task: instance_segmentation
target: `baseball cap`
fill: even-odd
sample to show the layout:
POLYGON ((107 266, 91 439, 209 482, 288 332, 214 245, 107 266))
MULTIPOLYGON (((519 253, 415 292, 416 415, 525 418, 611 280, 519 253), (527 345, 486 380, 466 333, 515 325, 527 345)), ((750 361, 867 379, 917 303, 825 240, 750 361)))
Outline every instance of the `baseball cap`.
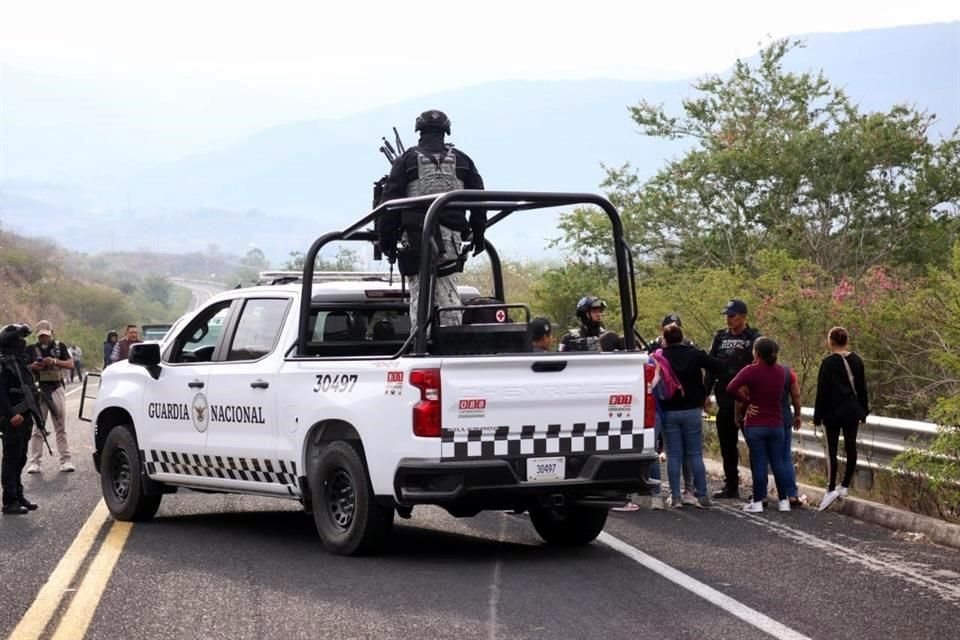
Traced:
POLYGON ((532 339, 539 340, 552 334, 552 330, 550 322, 547 318, 541 317, 534 317, 529 324, 529 331, 530 329, 532 339))
POLYGON ((677 314, 671 313, 664 317, 661 324, 661 327, 665 327, 671 324, 675 324, 682 327, 682 323, 680 318, 677 314))
POLYGON ((42 320, 37 323, 36 328, 36 335, 39 336, 43 335, 52 336, 52 326, 50 322, 46 320, 42 320))
POLYGON ((727 302, 721 313, 724 315, 731 316, 739 314, 747 314, 748 310, 746 303, 742 300, 738 299, 732 299, 727 302))

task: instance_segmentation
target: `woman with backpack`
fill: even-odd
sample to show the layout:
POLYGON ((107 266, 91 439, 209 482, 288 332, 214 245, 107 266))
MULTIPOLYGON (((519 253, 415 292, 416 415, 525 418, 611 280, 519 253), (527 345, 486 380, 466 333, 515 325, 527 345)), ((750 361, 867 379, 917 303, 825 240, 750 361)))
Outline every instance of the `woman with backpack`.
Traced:
POLYGON ((667 468, 671 494, 670 506, 674 508, 682 507, 681 465, 685 461, 692 470, 698 496, 696 506, 701 509, 711 506, 706 484, 706 476, 702 450, 703 408, 706 398, 703 373, 705 369, 717 375, 722 371, 722 363, 705 352, 683 341, 683 332, 680 326, 672 324, 663 329, 664 348, 658 350, 652 355, 659 367, 661 380, 656 389, 662 410, 662 425, 667 454, 667 468))
POLYGON ((865 420, 870 411, 863 362, 857 354, 848 350, 849 334, 843 327, 834 327, 828 332, 827 345, 831 352, 820 364, 814 413, 815 426, 823 425, 826 433, 828 448, 828 490, 820 504, 820 511, 824 510, 839 497, 846 497, 856 469, 857 459, 856 441, 859 424, 865 420), (843 433, 846 456, 846 465, 842 484, 836 488, 838 443, 841 432, 843 433))

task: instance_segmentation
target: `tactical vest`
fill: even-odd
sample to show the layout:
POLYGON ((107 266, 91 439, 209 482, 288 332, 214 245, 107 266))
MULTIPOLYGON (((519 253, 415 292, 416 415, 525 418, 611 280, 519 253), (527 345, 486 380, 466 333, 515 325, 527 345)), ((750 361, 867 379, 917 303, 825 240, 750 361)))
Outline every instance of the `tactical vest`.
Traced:
MULTIPOLYGON (((42 357, 51 357, 57 360, 61 360, 66 355, 61 348, 62 343, 55 341, 45 348, 37 343, 36 347, 37 351, 42 357)), ((53 368, 45 369, 35 372, 35 375, 38 382, 47 383, 59 383, 62 381, 61 374, 61 370, 58 366, 53 368)))
POLYGON ((452 147, 447 146, 443 152, 437 154, 425 153, 419 147, 415 148, 417 158, 418 178, 408 183, 406 195, 412 197, 446 192, 463 189, 463 182, 457 178, 456 169, 456 156, 452 147))
POLYGON ((600 338, 597 336, 583 336, 581 329, 577 328, 570 331, 561 341, 563 347, 563 351, 600 351, 600 338))

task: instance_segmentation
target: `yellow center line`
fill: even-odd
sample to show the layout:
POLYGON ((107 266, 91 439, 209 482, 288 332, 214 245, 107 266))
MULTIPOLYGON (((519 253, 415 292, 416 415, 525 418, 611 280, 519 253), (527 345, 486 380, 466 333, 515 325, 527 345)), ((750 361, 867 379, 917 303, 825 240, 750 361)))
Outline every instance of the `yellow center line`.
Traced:
POLYGON ((19 640, 35 640, 40 637, 59 605, 76 574, 89 552, 108 517, 109 513, 104 502, 100 500, 49 578, 39 592, 33 603, 12 633, 10 637, 19 640))
POLYGON ((116 521, 112 526, 98 552, 93 559, 85 576, 53 635, 53 640, 67 640, 82 639, 85 635, 108 582, 131 531, 133 523, 116 521))

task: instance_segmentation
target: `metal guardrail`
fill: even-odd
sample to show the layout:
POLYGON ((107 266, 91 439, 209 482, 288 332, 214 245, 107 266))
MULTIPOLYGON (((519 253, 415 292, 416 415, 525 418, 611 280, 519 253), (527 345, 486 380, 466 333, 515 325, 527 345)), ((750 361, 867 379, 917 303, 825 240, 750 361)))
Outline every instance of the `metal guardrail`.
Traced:
MULTIPOLYGON (((927 450, 938 432, 938 426, 931 423, 878 416, 868 416, 866 423, 859 428, 857 441, 859 458, 857 467, 868 467, 872 469, 891 469, 891 463, 896 456, 909 449, 927 450)), ((803 456, 818 458, 826 458, 826 437, 822 427, 815 428, 811 422, 805 422, 800 430, 794 432, 793 451, 803 456)), ((807 419, 813 419, 813 408, 803 407, 800 414, 807 419)), ((843 458, 843 447, 841 446, 837 455, 843 458)))

